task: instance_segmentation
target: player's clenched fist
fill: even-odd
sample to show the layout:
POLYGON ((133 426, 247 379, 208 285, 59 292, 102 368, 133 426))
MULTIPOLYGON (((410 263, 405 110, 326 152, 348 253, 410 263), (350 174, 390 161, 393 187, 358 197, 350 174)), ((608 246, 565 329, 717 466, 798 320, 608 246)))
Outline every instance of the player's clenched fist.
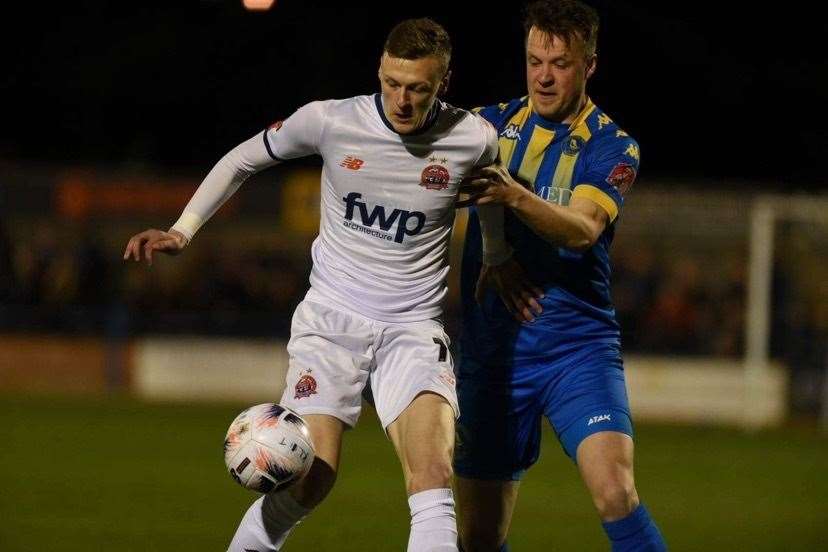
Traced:
POLYGON ((174 255, 179 253, 187 245, 188 241, 186 237, 181 233, 175 230, 171 230, 167 232, 155 229, 150 229, 132 236, 127 245, 123 257, 124 261, 132 258, 137 262, 141 260, 142 252, 149 265, 152 265, 152 255, 156 251, 174 255))

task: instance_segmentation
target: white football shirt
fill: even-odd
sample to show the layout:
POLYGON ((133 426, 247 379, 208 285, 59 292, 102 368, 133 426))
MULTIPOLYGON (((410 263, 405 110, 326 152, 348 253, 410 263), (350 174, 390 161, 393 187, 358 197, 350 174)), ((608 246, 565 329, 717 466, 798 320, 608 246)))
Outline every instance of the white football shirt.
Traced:
POLYGON ((265 145, 274 160, 284 160, 318 153, 324 161, 321 179, 321 211, 320 232, 312 247, 313 267, 310 279, 312 289, 326 300, 374 319, 390 322, 420 321, 440 316, 446 292, 449 247, 458 182, 475 167, 491 163, 497 156, 497 136, 492 126, 478 116, 438 101, 423 128, 413 135, 398 135, 385 117, 380 94, 310 103, 266 132, 265 145))
POLYGON ((440 317, 447 290, 448 253, 459 181, 476 167, 491 164, 497 157, 498 145, 496 129, 479 116, 437 101, 424 127, 414 134, 401 135, 395 132, 383 113, 380 93, 346 99, 313 102, 228 153, 209 173, 174 227, 190 240, 195 232, 239 186, 248 175, 280 161, 316 154, 322 156, 320 233, 312 245, 313 266, 308 297, 357 312, 369 318, 387 322, 414 322, 440 317))

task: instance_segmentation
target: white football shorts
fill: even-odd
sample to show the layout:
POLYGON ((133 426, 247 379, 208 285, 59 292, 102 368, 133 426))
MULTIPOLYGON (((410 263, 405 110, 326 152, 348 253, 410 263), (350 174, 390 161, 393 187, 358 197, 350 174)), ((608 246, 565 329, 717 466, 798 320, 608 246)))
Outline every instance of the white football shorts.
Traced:
MULTIPOLYGON (((369 379, 376 409, 383 428, 387 428, 421 392, 433 392, 445 398, 454 410, 455 417, 459 416, 452 359, 448 350, 449 340, 440 322, 433 320, 409 323, 390 323, 373 320, 353 312, 327 306, 306 297, 293 314, 290 340, 288 344, 289 364, 285 387, 280 403, 301 414, 326 414, 336 417, 353 428, 361 413, 362 393, 369 379)), ((313 299, 324 299, 311 292, 313 299)))

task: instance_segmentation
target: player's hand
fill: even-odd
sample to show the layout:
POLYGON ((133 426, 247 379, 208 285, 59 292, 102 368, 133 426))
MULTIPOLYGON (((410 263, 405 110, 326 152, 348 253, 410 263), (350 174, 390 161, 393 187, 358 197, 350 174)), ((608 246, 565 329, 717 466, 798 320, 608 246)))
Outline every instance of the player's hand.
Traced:
POLYGON ((499 164, 494 164, 479 169, 464 178, 460 183, 459 192, 465 194, 470 194, 469 198, 456 203, 457 209, 471 205, 502 204, 508 206, 513 205, 519 195, 525 193, 526 189, 510 175, 506 167, 499 164))
POLYGON ((132 258, 137 262, 141 260, 142 252, 147 261, 148 265, 152 265, 152 260, 153 253, 157 251, 173 255, 177 254, 186 247, 188 240, 184 235, 174 229, 167 232, 155 229, 149 229, 133 236, 132 236, 127 245, 123 257, 124 261, 132 258))
POLYGON ((475 298, 478 303, 482 302, 486 288, 491 287, 495 289, 508 310, 518 322, 532 322, 536 316, 541 314, 543 310, 537 300, 544 297, 544 291, 530 281, 520 265, 512 258, 497 266, 483 265, 477 284, 475 292, 475 298))

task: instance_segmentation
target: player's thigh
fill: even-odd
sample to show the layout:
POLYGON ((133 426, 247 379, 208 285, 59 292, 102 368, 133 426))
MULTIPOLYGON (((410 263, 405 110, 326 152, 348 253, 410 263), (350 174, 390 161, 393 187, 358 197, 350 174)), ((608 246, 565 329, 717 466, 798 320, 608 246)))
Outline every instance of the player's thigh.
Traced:
POLYGON ((425 321, 408 324, 388 324, 383 327, 375 352, 375 368, 370 377, 374 402, 380 422, 386 431, 417 399, 427 403, 438 402, 435 397, 419 397, 425 393, 440 396, 456 418, 458 412, 453 361, 448 349, 449 340, 441 324, 435 321, 425 321))
POLYGON ((633 431, 622 362, 616 348, 599 347, 594 349, 584 349, 573 359, 558 363, 553 367, 559 374, 556 384, 548 389, 544 397, 544 412, 553 426, 566 453, 572 460, 577 462, 577 451, 581 443, 592 435, 601 432, 614 432, 632 437, 633 431))
POLYGON ((455 481, 458 521, 458 528, 465 552, 485 552, 498 550, 506 540, 517 499, 520 482, 512 480, 479 480, 457 476, 455 481))
POLYGON ((454 410, 443 396, 430 392, 424 392, 419 394, 387 428, 387 432, 399 457, 410 494, 432 488, 448 487, 451 477, 451 458, 454 445, 454 410))
POLYGON ((356 425, 361 409, 361 393, 368 379, 372 360, 371 349, 374 333, 370 322, 353 314, 338 310, 313 302, 303 301, 297 308, 292 321, 290 340, 288 344, 289 363, 285 388, 280 403, 296 411, 304 417, 311 415, 324 415, 336 417, 349 426, 356 425))
POLYGON ((544 386, 540 372, 526 367, 484 365, 472 356, 463 355, 460 359, 457 387, 461 414, 456 425, 457 440, 454 458, 454 470, 458 475, 469 479, 484 480, 506 480, 517 481, 528 468, 537 461, 540 451, 542 405, 538 399, 544 386))

